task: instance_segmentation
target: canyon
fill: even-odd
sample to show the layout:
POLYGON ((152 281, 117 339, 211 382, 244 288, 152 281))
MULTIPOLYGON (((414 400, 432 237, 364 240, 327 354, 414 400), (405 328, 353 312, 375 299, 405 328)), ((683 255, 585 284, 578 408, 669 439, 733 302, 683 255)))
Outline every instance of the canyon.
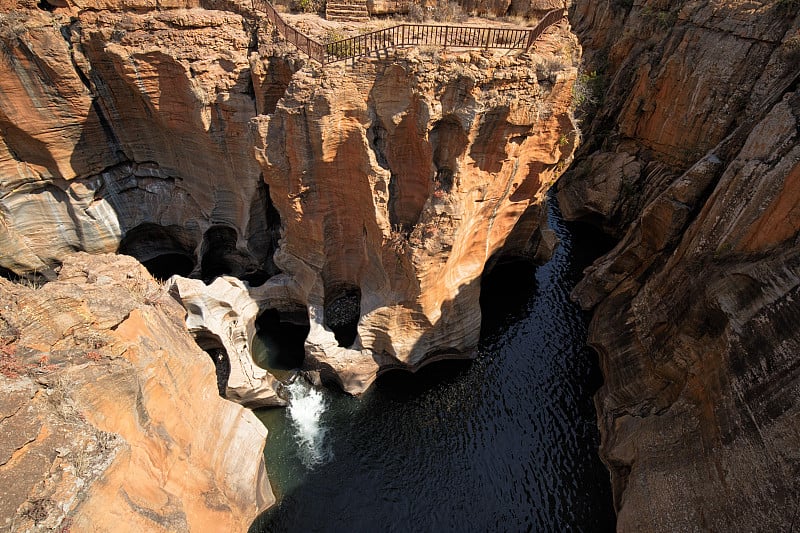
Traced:
MULTIPOLYGON (((40 528, 63 521, 101 530, 113 521, 165 530, 188 529, 222 511, 233 529, 240 529, 272 500, 259 459, 265 435, 254 430, 243 410, 207 400, 217 393, 248 408, 286 405, 280 381, 252 361, 250 350, 259 313, 276 313, 282 322, 308 325, 303 373, 315 383, 337 386, 354 395, 364 392, 382 371, 398 368, 415 369, 442 358, 469 358, 480 334, 479 280, 486 266, 513 256, 544 261, 556 241, 541 223, 545 193, 569 162, 578 140, 569 111, 580 49, 566 22, 554 27, 530 53, 412 48, 397 50, 391 61, 375 58, 320 67, 276 39, 247 3, 109 3, 32 4, 3 13, 0 89, 0 266, 4 275, 53 304, 36 319, 58 324, 46 342, 29 339, 13 305, 4 310, 4 380, 13 388, 22 380, 31 399, 51 395, 50 381, 30 378, 86 371, 88 380, 60 378, 59 387, 75 406, 76 431, 93 434, 153 457, 137 482, 143 494, 132 495, 114 471, 142 460, 103 449, 91 478, 70 479, 68 500, 56 489, 19 485, 4 514, 7 524, 31 523, 40 528), (154 353, 133 370, 140 391, 120 407, 120 420, 132 419, 135 431, 96 418, 100 399, 125 393, 130 375, 90 393, 95 363, 123 354, 115 343, 138 341, 154 353), (121 299, 111 321, 83 309, 94 304, 102 284, 111 298, 134 282, 141 306, 121 299), (148 370, 165 350, 194 370, 166 367, 167 379, 148 370), (160 404, 164 395, 184 405, 156 418, 145 406, 160 404), (86 345, 73 340, 83 326, 96 329, 91 338, 113 338, 86 345), (205 376, 193 389, 178 390, 195 371, 205 376), (178 301, 184 310, 185 332, 175 331, 178 301), (63 305, 83 318, 53 319, 63 305), (200 425, 184 409, 210 414, 200 425), (61 343, 71 347, 70 357, 55 357, 61 343), (175 461, 193 474, 176 478, 175 461)), ((45 440, 41 477, 69 470, 52 442, 45 440)), ((13 444, 12 456, 42 453, 28 441, 13 444)), ((0 465, 6 473, 24 477, 23 464, 12 460, 0 465)))
POLYGON ((577 3, 572 22, 585 50, 588 69, 603 92, 583 130, 586 138, 572 170, 558 183, 558 196, 565 216, 590 221, 620 238, 616 247, 590 267, 572 294, 584 308, 594 310, 588 341, 598 351, 605 381, 596 398, 602 440, 601 455, 611 472, 619 530, 791 530, 797 523, 800 463, 800 358, 798 201, 800 98, 800 20, 796 2, 643 2, 577 3))
MULTIPOLYGON (((414 48, 321 68, 276 37, 245 1, 82 1, 0 3, 0 273, 0 312, 2 414, 3 444, 2 478, 19 480, 2 499, 1 521, 21 529, 66 527, 189 530, 210 523, 241 531, 273 501, 261 452, 267 432, 246 407, 285 405, 281 382, 249 357, 258 315, 268 311, 285 323, 308 326, 302 370, 313 381, 360 395, 388 369, 415 370, 441 358, 469 358, 481 332, 480 279, 494 264, 516 257, 543 263, 558 243, 545 224, 545 195, 554 184, 564 216, 599 226, 619 243, 587 270, 572 296, 593 315, 588 341, 598 354, 605 381, 596 398, 602 458, 610 471, 619 531, 791 529, 800 507, 800 369, 798 228, 800 20, 796 1, 574 1, 568 17, 527 53, 414 48), (572 119, 576 103, 581 134, 572 119)), ((524 14, 552 9, 551 2, 464 5, 479 12, 524 14)))

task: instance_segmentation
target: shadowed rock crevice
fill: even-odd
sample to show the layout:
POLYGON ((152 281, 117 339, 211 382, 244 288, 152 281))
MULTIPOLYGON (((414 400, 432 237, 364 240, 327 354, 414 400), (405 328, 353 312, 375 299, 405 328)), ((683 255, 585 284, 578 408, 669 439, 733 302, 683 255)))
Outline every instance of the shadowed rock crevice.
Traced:
POLYGON ((279 245, 281 218, 270 197, 269 187, 259 178, 259 185, 253 198, 250 209, 250 218, 247 229, 247 247, 253 257, 257 267, 254 271, 243 274, 241 279, 248 282, 251 286, 260 286, 270 277, 276 274, 281 270, 274 264, 274 254, 279 245))
POLYGON ((224 275, 239 277, 251 268, 251 258, 244 253, 237 249, 238 232, 230 226, 218 225, 210 228, 205 232, 202 249, 201 276, 206 283, 210 283, 215 278, 224 275))
POLYGON ((431 130, 429 136, 433 154, 433 162, 436 169, 435 188, 449 194, 454 184, 454 177, 458 172, 458 164, 457 159, 463 155, 469 143, 469 138, 456 117, 449 115, 435 122, 431 130))
POLYGON ((480 288, 481 332, 497 327, 498 316, 512 317, 505 320, 516 319, 523 312, 531 293, 535 290, 536 284, 535 272, 537 267, 533 262, 519 258, 508 258, 496 253, 488 262, 481 277, 480 288))
POLYGON ((146 267, 153 277, 160 279, 166 279, 173 275, 187 276, 193 271, 195 266, 194 251, 196 247, 191 234, 187 229, 176 225, 163 226, 149 222, 138 225, 127 232, 119 244, 118 253, 134 257, 146 267))
POLYGON ((392 172, 389 187, 389 212, 391 223, 407 229, 412 227, 419 221, 424 205, 432 190, 431 176, 422 162, 430 159, 430 148, 420 135, 418 119, 419 110, 412 108, 403 118, 395 129, 394 133, 386 138, 386 146, 389 151, 389 167, 392 172))
POLYGON ((273 114, 279 101, 283 96, 290 83, 294 73, 288 61, 283 58, 271 56, 265 60, 266 71, 265 77, 262 81, 263 101, 262 106, 258 107, 259 114, 273 114))
POLYGON ((282 310, 267 308, 260 314, 255 323, 256 329, 260 338, 264 342, 266 350, 263 358, 258 359, 254 353, 255 362, 264 368, 282 370, 292 370, 302 367, 305 356, 304 342, 309 333, 310 327, 306 308, 298 304, 295 308, 282 310))
POLYGON ((221 397, 226 397, 226 389, 230 372, 230 361, 228 355, 220 338, 213 333, 207 330, 199 330, 192 333, 199 347, 209 354, 214 364, 216 372, 218 390, 221 397))

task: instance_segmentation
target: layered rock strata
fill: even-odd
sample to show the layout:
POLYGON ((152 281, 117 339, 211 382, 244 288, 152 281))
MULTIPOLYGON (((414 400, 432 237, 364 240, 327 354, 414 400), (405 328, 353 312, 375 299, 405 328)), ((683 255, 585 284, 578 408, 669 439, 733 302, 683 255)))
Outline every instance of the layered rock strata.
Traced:
POLYGON ((263 279, 275 271, 269 260, 277 237, 275 217, 255 159, 251 156, 253 143, 249 121, 256 113, 249 70, 248 51, 252 36, 240 14, 199 9, 155 11, 105 11, 101 5, 84 10, 46 12, 37 9, 13 11, 1 15, 3 53, 0 59, 0 214, 0 254, 3 268, 21 274, 36 272, 52 279, 55 266, 72 250, 127 253, 146 263, 171 263, 174 271, 210 279, 222 273, 263 279))
MULTIPOLYGON (((551 244, 538 230, 543 193, 570 157, 576 140, 568 111, 579 48, 566 26, 554 27, 537 47, 537 54, 516 57, 504 52, 399 51, 395 58, 319 68, 285 56, 285 49, 271 43, 271 32, 236 13, 195 9, 115 11, 110 4, 105 10, 32 11, 6 14, 0 110, 4 147, 0 156, 1 267, 20 275, 37 273, 51 279, 60 260, 71 249, 132 254, 160 277, 176 274, 210 280, 227 273, 249 282, 247 290, 268 280, 265 294, 281 293, 277 300, 262 301, 259 309, 306 309, 311 328, 306 368, 354 393, 365 390, 379 370, 398 366, 413 369, 440 356, 465 357, 477 341, 480 319, 478 282, 485 265, 497 252, 543 257, 551 244)), ((261 392, 249 396, 235 383, 233 397, 269 403, 270 378, 257 379, 261 392)), ((248 340, 254 316, 233 324, 222 309, 215 328, 245 328, 239 339, 248 340)), ((248 348, 237 340, 228 347, 231 362, 248 348)), ((196 322, 194 331, 213 330, 196 322)))
MULTIPOLYGON (((264 176, 283 222, 281 245, 273 260, 284 273, 268 280, 288 290, 288 297, 309 310, 310 333, 306 342, 306 367, 354 392, 362 392, 382 369, 400 367, 413 369, 438 357, 465 357, 477 342, 480 324, 479 279, 487 262, 497 253, 547 254, 548 242, 538 230, 544 192, 570 156, 575 142, 569 112, 575 69, 566 68, 553 51, 535 61, 474 52, 427 56, 417 51, 401 52, 393 62, 367 61, 352 67, 334 66, 317 73, 298 71, 272 114, 257 117, 258 154, 264 176), (352 330, 347 341, 334 325, 349 323, 352 330)), ((576 45, 564 34, 560 47, 576 45)))
POLYGON ((585 149, 558 188, 563 213, 594 222, 620 237, 619 245, 589 268, 573 295, 586 308, 594 308, 589 340, 599 353, 606 382, 596 397, 602 436, 601 454, 611 470, 620 531, 730 530, 791 530, 800 504, 800 358, 800 261, 798 177, 800 173, 800 93, 800 18, 791 3, 704 2, 578 3, 572 20, 596 70, 587 69, 584 80, 604 89, 585 149))
POLYGON ((186 331, 183 308, 132 257, 79 254, 65 256, 57 279, 38 289, 0 279, 0 427, 3 437, 0 447, 0 525, 15 531, 206 531, 212 523, 215 530, 244 531, 258 512, 275 502, 266 477, 262 452, 267 431, 253 413, 218 396, 212 362, 186 331))

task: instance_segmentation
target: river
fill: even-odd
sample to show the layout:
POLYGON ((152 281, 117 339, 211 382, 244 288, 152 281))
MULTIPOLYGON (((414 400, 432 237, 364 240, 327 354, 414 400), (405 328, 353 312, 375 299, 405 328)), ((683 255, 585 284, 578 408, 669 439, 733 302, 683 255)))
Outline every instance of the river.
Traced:
POLYGON ((300 381, 292 385, 293 407, 256 412, 270 431, 265 452, 270 478, 280 504, 257 518, 250 532, 362 531, 367 532, 607 531, 615 528, 608 474, 597 457, 598 436, 592 395, 602 383, 594 353, 585 346, 587 317, 568 297, 583 268, 603 251, 607 241, 586 228, 562 221, 556 207, 550 206, 549 223, 561 241, 551 260, 540 268, 521 264, 500 265, 482 284, 483 323, 476 360, 433 363, 414 375, 398 371, 384 375, 359 399, 333 391, 314 391, 300 381))

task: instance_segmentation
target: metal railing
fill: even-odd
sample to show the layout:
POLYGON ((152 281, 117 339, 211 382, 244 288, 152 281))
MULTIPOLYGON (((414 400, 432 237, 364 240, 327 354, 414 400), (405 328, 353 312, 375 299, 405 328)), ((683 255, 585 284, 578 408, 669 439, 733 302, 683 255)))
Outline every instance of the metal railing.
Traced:
POLYGON ((553 10, 547 13, 534 28, 510 28, 417 24, 403 24, 323 44, 301 33, 283 20, 268 0, 253 0, 253 9, 263 12, 282 37, 311 58, 322 64, 363 56, 403 46, 428 46, 480 48, 530 49, 545 30, 565 17, 566 13, 563 9, 553 10))

